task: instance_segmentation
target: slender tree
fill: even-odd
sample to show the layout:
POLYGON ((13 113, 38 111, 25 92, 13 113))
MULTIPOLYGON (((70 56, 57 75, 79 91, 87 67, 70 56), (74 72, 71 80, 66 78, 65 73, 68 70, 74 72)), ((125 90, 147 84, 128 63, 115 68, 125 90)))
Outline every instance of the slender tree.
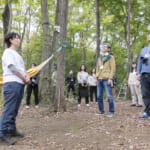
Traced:
MULTIPOLYGON (((23 30, 21 37, 21 43, 19 49, 20 53, 22 50, 22 46, 24 38, 26 31, 26 27, 29 20, 30 19, 28 19, 25 17, 24 21, 24 25, 23 30)), ((30 11, 30 6, 28 6, 26 10, 25 16, 26 16, 27 16, 27 15, 30 11)), ((30 16, 29 15, 29 17, 30 17, 30 16)))
POLYGON ((84 31, 81 31, 81 36, 80 34, 81 42, 81 52, 82 50, 81 60, 82 64, 86 64, 86 53, 85 40, 85 35, 84 31))
POLYGON ((97 53, 96 58, 96 63, 97 63, 100 53, 100 41, 101 43, 100 38, 100 17, 99 4, 99 0, 96 0, 96 26, 97 30, 96 34, 97 36, 96 49, 96 55, 97 53))
MULTIPOLYGON (((46 60, 49 57, 51 53, 50 48, 50 26, 48 14, 48 9, 47 0, 41 0, 42 19, 43 33, 43 44, 42 57, 42 61, 46 60)), ((49 81, 50 75, 50 64, 47 64, 42 70, 40 74, 40 97, 43 101, 47 101, 49 99, 50 91, 50 79, 49 81)))
MULTIPOLYGON (((3 31, 4 35, 11 31, 12 19, 12 13, 11 0, 8 0, 8 1, 5 6, 2 16, 3 20, 3 31)), ((5 43, 4 45, 3 43, 3 49, 7 48, 6 47, 5 43)))
MULTIPOLYGON (((58 1, 57 2, 55 16, 55 24, 53 34, 52 45, 51 50, 52 52, 56 51, 58 41, 60 30, 59 21, 60 17, 58 11, 59 13, 59 6, 60 8, 59 4, 60 5, 58 1)), ((51 69, 52 67, 51 72, 51 74, 54 70, 54 60, 53 58, 51 65, 51 69)))
POLYGON ((130 46, 131 48, 130 43, 130 10, 131 12, 130 7, 130 0, 128 0, 128 39, 127 43, 128 55, 128 75, 131 70, 130 67, 131 69, 130 65, 131 67, 131 50, 130 46))
MULTIPOLYGON (((57 60, 57 75, 56 86, 55 103, 54 108, 55 111, 59 111, 61 110, 66 111, 65 99, 64 92, 64 88, 65 72, 65 48, 64 46, 58 55, 57 60)), ((68 10, 68 0, 57 0, 58 8, 57 10, 58 16, 59 17, 55 19, 58 19, 58 25, 60 26, 60 30, 59 39, 61 44, 65 43, 67 35, 67 26, 68 10)))

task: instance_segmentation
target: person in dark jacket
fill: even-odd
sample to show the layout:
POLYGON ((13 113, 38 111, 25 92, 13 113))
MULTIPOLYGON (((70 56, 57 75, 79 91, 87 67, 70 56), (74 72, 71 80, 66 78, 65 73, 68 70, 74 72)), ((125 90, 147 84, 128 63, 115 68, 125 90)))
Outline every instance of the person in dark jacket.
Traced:
MULTIPOLYGON (((39 73, 37 73, 37 74, 30 78, 30 81, 27 87, 27 91, 26 104, 26 108, 30 108, 29 104, 30 106, 30 98, 32 93, 32 89, 34 91, 35 103, 35 108, 39 108, 38 103, 39 105, 38 94, 38 87, 39 77, 39 73)), ((35 63, 32 63, 31 67, 33 68, 37 65, 35 63)))
POLYGON ((68 99, 70 91, 71 88, 74 96, 74 100, 76 95, 75 92, 75 83, 76 79, 74 75, 73 76, 73 72, 74 71, 70 70, 69 74, 66 79, 67 89, 67 99, 68 99))

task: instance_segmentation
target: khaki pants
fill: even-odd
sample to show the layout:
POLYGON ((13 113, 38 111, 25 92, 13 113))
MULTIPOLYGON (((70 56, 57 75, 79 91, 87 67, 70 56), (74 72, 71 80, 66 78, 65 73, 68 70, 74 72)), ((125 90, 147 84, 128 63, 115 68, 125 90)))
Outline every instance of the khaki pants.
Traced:
POLYGON ((130 85, 130 89, 132 98, 132 104, 136 104, 137 98, 138 100, 138 104, 141 105, 142 105, 142 100, 141 87, 140 86, 138 87, 135 85, 130 85))

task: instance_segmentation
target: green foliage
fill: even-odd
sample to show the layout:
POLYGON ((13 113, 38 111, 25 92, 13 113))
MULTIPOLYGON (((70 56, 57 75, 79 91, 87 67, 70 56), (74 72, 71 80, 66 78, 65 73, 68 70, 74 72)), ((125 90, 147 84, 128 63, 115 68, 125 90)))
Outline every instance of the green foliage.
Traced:
MULTIPOLYGON (((72 68, 76 75, 79 70, 80 66, 83 61, 83 56, 84 49, 86 54, 86 62, 87 70, 89 73, 94 66, 95 69, 96 59, 96 0, 69 0, 69 8, 68 21, 67 38, 66 61, 66 75, 69 73, 70 65, 72 60, 72 68), (72 56, 72 59, 69 57, 72 56)), ((127 58, 127 48, 125 36, 128 30, 125 32, 125 26, 127 21, 128 9, 126 0, 117 0, 109 1, 101 0, 99 8, 100 8, 100 12, 101 38, 101 45, 106 42, 110 43, 112 46, 112 51, 115 57, 116 61, 117 71, 116 75, 120 84, 124 78, 128 79, 127 78, 127 67, 128 63, 127 58)), ((24 25, 24 21, 27 21, 27 25, 26 32, 30 27, 30 32, 26 33, 24 39, 22 49, 22 54, 26 64, 26 68, 30 68, 32 62, 39 64, 41 63, 42 47, 42 37, 43 39, 42 30, 41 1, 39 0, 13 0, 12 3, 13 16, 12 31, 17 32, 22 35, 24 25), (26 11, 29 6, 30 8, 30 14, 25 15, 26 11), (28 36, 27 34, 31 34, 28 36)), ((131 55, 132 61, 137 61, 137 59, 142 47, 147 45, 146 36, 150 29, 149 22, 150 20, 149 1, 145 0, 138 0, 140 1, 131 0, 131 32, 130 36, 131 50, 131 55)), ((53 30, 55 22, 55 18, 56 0, 48 1, 48 5, 50 25, 50 32, 51 38, 53 35, 53 30)), ((0 19, 0 55, 2 55, 3 41, 3 37, 2 16, 0 19)), ((0 0, 0 15, 1 17, 5 5, 7 1, 5 0, 0 0)), ((55 58, 55 63, 57 63, 56 60, 55 58)), ((50 40, 50 45, 52 42, 50 40)))
POLYGON ((30 68, 32 63, 36 63, 38 66, 41 62, 41 58, 42 48, 42 38, 40 34, 39 35, 35 33, 31 36, 30 41, 31 42, 29 42, 25 44, 24 43, 23 53, 22 53, 25 63, 27 69, 29 69, 30 68))

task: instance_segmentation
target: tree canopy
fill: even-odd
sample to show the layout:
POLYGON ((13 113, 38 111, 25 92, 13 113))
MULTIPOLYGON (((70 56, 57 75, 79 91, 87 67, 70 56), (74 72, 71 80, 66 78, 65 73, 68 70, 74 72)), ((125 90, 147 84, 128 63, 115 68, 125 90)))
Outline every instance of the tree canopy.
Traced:
MULTIPOLYGON (((117 71, 116 75, 119 83, 121 83, 123 79, 128 77, 128 72, 127 68, 129 64, 133 61, 137 61, 138 56, 140 52, 141 48, 147 44, 146 36, 150 29, 149 20, 150 20, 149 3, 147 0, 130 0, 130 39, 128 36, 128 29, 129 31, 128 22, 128 17, 129 13, 127 0, 115 0, 111 1, 99 0, 100 22, 100 39, 101 43, 100 48, 101 49, 103 43, 110 43, 112 47, 112 52, 115 57, 116 61, 117 71), (130 46, 130 52, 131 62, 128 61, 128 46, 130 46)), ((96 0, 69 0, 68 14, 67 37, 67 43, 65 59, 65 74, 66 76, 71 68, 76 74, 78 72, 81 64, 85 63, 87 67, 87 71, 90 72, 93 67, 96 68, 96 4, 96 0)), ((22 44, 20 53, 21 53, 24 59, 25 63, 27 69, 30 68, 31 63, 34 62, 37 64, 41 64, 42 58, 43 32, 42 27, 41 0, 11 0, 12 10, 12 25, 11 30, 19 33, 22 37, 22 44)), ((50 39, 49 43, 51 48, 52 45, 54 28, 55 24, 56 0, 47 1, 49 24, 50 32, 49 30, 50 39)), ((0 55, 2 55, 3 49, 3 31, 2 16, 7 0, 0 0, 0 55)), ((57 60, 55 57, 55 62, 57 65, 57 60)), ((2 70, 0 70, 1 76, 2 74, 2 70)))

